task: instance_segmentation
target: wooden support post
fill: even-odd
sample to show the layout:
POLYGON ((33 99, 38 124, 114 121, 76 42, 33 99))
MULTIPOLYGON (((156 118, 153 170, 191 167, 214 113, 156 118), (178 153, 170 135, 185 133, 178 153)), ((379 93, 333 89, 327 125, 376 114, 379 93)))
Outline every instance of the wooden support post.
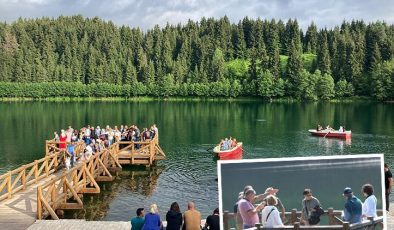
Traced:
POLYGON ((42 205, 41 201, 42 193, 42 189, 40 185, 37 189, 37 219, 40 219, 38 220, 42 219, 42 205))
POLYGON ((294 225, 294 229, 296 230, 300 229, 300 222, 295 222, 294 225))
POLYGON ((294 224, 294 223, 298 222, 297 213, 297 209, 292 209, 291 212, 290 220, 290 224, 294 224))
POLYGON ((333 210, 333 208, 329 208, 328 211, 328 215, 329 225, 333 225, 335 224, 335 220, 333 210))
POLYGON ((224 230, 229 230, 229 213, 228 211, 224 211, 223 216, 223 222, 224 230))
POLYGON ((8 198, 11 198, 12 196, 12 174, 10 170, 8 173, 7 182, 7 186, 8 198))
POLYGON ((66 172, 63 176, 62 183, 63 181, 63 194, 65 195, 63 199, 62 204, 67 202, 67 183, 66 185, 67 179, 67 175, 66 172))
POLYGON ((52 205, 55 206, 56 202, 56 198, 57 196, 56 191, 56 187, 55 182, 53 182, 50 189, 51 191, 51 197, 52 205))
POLYGON ((153 161, 154 151, 154 144, 155 143, 151 142, 149 143, 150 147, 149 153, 150 153, 149 161, 149 165, 151 165, 153 161))
POLYGON ((74 188, 77 193, 79 192, 78 187, 78 181, 79 183, 78 178, 78 171, 76 168, 73 172, 73 176, 72 174, 74 188))
POLYGON ((350 230, 350 223, 348 222, 343 222, 343 230, 350 230))

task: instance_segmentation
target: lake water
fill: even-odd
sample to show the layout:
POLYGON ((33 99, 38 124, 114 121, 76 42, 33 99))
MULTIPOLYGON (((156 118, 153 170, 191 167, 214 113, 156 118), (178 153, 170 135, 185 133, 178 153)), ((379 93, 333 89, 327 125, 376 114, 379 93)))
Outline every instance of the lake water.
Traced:
POLYGON ((255 101, 203 102, 182 102, 154 101, 147 102, 24 102, 0 103, 0 174, 44 156, 44 140, 51 139, 54 130, 59 130, 68 126, 81 127, 87 124, 105 126, 105 125, 136 124, 141 128, 156 123, 160 131, 160 144, 167 156, 166 160, 160 161, 156 170, 150 171, 136 167, 126 167, 114 182, 102 184, 103 192, 99 195, 85 196, 85 210, 66 214, 70 217, 76 217, 99 220, 127 220, 135 214, 135 209, 141 206, 148 208, 151 203, 157 203, 163 217, 172 202, 177 201, 181 207, 181 211, 185 211, 187 201, 194 200, 204 218, 218 206, 218 196, 216 159, 206 150, 226 136, 232 136, 243 142, 245 151, 244 159, 274 157, 384 153, 386 161, 394 168, 394 104, 389 104, 366 102, 340 103, 267 103, 255 101), (317 124, 328 125, 337 128, 342 125, 353 131, 351 142, 333 139, 311 137, 307 131, 310 128, 315 128, 317 124))

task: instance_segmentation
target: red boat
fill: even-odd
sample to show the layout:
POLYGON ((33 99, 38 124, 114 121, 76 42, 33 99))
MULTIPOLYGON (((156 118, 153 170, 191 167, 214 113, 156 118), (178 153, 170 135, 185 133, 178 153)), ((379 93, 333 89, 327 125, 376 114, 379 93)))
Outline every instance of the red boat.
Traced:
POLYGON ((242 157, 243 150, 242 147, 242 142, 238 142, 236 147, 233 148, 228 150, 220 150, 220 145, 217 145, 213 150, 213 151, 220 159, 221 160, 237 159, 241 159, 242 157))
POLYGON ((328 130, 327 129, 318 131, 315 129, 309 129, 311 130, 307 130, 314 136, 325 137, 339 138, 346 139, 350 139, 351 137, 351 132, 350 130, 348 131, 328 130))

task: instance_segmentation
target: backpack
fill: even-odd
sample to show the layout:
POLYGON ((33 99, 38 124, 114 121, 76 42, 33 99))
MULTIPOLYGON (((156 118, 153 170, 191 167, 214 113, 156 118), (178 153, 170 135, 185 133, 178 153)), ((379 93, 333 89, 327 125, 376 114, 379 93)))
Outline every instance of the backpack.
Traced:
POLYGON ((313 208, 317 211, 311 212, 310 219, 309 217, 308 221, 310 225, 315 225, 319 223, 320 221, 320 217, 323 213, 324 215, 324 211, 321 206, 317 205, 317 206, 313 208))

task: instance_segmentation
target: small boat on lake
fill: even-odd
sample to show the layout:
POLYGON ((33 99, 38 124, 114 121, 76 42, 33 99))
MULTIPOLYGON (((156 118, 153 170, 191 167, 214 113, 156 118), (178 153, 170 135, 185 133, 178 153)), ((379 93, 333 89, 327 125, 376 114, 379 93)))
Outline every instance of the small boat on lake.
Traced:
POLYGON ((237 159, 241 159, 242 157, 243 151, 242 146, 242 142, 238 142, 236 146, 231 149, 225 150, 221 150, 221 146, 219 145, 217 145, 213 150, 213 151, 220 159, 221 160, 237 159))
POLYGON ((351 131, 341 131, 330 129, 319 130, 313 129, 308 129, 309 133, 314 136, 324 137, 337 138, 346 139, 350 139, 351 137, 351 131))

